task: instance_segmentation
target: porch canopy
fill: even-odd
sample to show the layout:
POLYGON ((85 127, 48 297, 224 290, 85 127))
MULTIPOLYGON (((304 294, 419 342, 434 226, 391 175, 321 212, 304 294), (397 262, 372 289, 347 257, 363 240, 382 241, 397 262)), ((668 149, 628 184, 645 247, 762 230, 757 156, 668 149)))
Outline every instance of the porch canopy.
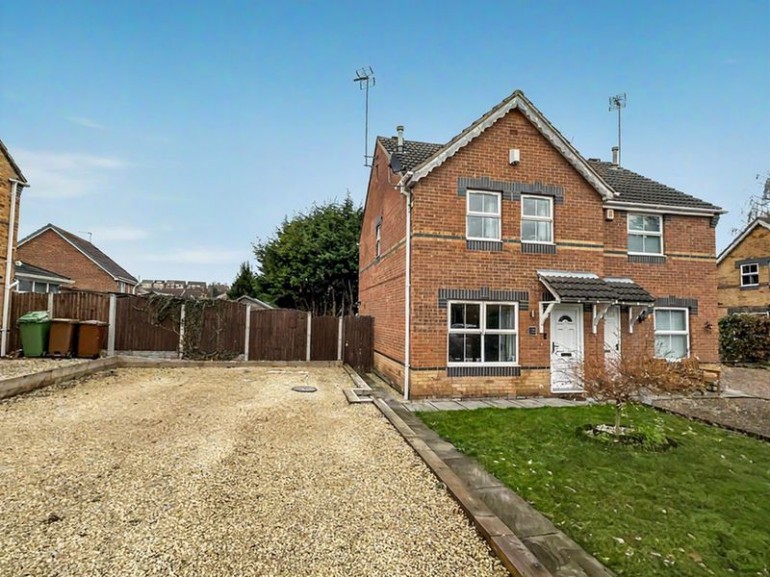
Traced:
POLYGON ((592 331, 596 334, 599 321, 604 317, 610 306, 617 305, 629 306, 629 328, 632 333, 634 321, 645 312, 647 308, 653 305, 655 300, 646 290, 628 278, 601 278, 593 273, 570 271, 549 271, 537 271, 538 279, 552 295, 553 300, 540 303, 540 331, 543 332, 544 324, 556 304, 565 303, 590 304, 593 309, 592 331))

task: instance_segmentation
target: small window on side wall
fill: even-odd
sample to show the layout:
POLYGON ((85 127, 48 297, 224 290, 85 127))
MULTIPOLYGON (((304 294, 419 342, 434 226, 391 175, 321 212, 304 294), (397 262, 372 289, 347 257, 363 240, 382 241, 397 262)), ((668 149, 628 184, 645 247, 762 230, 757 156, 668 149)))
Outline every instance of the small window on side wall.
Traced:
POLYGON ((628 252, 631 254, 654 255, 663 255, 663 234, 662 217, 659 215, 653 215, 629 213, 628 218, 628 252))
POLYGON ((759 286, 759 265, 756 263, 747 264, 741 265, 741 287, 759 286))
POLYGON ((553 199, 546 197, 522 196, 521 242, 544 243, 553 243, 553 199))
POLYGON ((467 191, 467 227, 466 234, 468 240, 501 240, 500 222, 501 212, 501 195, 497 193, 467 191))
POLYGON ((375 231, 375 257, 380 259, 381 253, 381 223, 377 223, 375 231))

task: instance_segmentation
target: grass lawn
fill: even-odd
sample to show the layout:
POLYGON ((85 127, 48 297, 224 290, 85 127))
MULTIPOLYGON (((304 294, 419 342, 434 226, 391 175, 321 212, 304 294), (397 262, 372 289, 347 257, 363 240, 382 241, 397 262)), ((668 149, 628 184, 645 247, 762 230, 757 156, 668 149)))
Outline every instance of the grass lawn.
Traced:
POLYGON ((770 576, 770 444, 643 407, 629 408, 623 424, 661 425, 679 445, 664 452, 653 452, 627 446, 602 444, 576 432, 584 424, 613 423, 613 409, 607 405, 571 408, 504 409, 419 413, 420 419, 465 453, 475 458, 495 476, 537 508, 590 553, 620 575, 647 577, 655 575, 699 576, 770 576))

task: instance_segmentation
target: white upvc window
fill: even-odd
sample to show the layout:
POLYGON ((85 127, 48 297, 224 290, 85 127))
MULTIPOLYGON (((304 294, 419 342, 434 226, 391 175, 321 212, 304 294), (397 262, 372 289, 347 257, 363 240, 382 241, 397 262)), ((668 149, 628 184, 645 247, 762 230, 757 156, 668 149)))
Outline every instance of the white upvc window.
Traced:
POLYGON ((741 287, 759 286, 759 267, 758 263, 752 263, 750 264, 745 264, 741 265, 741 287))
POLYGON ((628 251, 630 254, 653 255, 663 255, 663 224, 661 215, 656 215, 628 213, 628 251))
POLYGON ((549 197, 522 196, 521 238, 522 242, 544 243, 553 244, 553 199, 549 197))
POLYGON ((685 308, 656 308, 654 312, 655 338, 655 356, 669 360, 679 360, 689 357, 689 311, 685 308))
POLYGON ((449 302, 448 307, 448 366, 484 365, 489 366, 509 366, 516 365, 518 361, 518 303, 494 302, 449 302))
POLYGON ((375 257, 378 258, 381 256, 381 223, 377 223, 375 231, 375 257))
POLYGON ((467 191, 467 228, 466 235, 469 240, 501 240, 501 197, 500 193, 467 191))

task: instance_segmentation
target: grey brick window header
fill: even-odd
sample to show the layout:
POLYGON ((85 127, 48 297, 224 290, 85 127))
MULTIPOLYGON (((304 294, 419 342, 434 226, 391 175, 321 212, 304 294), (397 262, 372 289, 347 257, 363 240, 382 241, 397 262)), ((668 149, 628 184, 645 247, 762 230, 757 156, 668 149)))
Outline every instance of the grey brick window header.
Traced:
POLYGON ((475 301, 506 302, 519 302, 519 311, 525 311, 529 310, 529 296, 528 291, 516 290, 491 290, 487 287, 483 287, 479 289, 462 289, 440 288, 438 292, 438 305, 439 309, 446 309, 448 300, 475 301))
POLYGON ((675 308, 688 308, 693 316, 698 314, 698 299, 688 298, 682 298, 671 296, 666 297, 657 298, 655 302, 655 307, 659 307, 666 308, 670 307, 675 308))
POLYGON ((739 268, 743 265, 752 264, 756 264, 761 267, 766 265, 770 263, 770 256, 765 257, 761 257, 745 259, 735 262, 735 269, 739 268))
POLYGON ((564 188, 559 186, 544 184, 540 182, 529 183, 514 181, 502 181, 494 180, 488 177, 459 177, 457 193, 460 197, 466 196, 468 190, 475 190, 501 193, 504 200, 519 201, 522 194, 532 194, 553 197, 556 204, 562 204, 564 201, 564 188))

